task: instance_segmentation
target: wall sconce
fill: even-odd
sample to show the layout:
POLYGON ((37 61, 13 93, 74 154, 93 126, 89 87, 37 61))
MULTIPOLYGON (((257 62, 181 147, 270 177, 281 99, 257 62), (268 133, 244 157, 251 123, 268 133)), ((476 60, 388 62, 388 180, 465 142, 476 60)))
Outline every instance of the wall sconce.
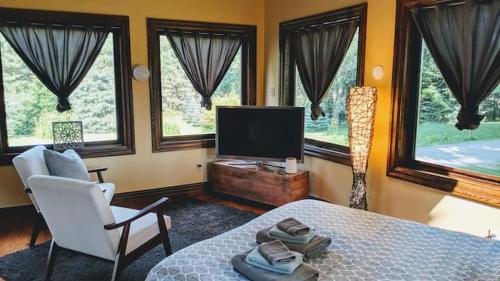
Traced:
POLYGON ((144 65, 136 65, 133 69, 133 77, 138 81, 143 81, 149 79, 150 73, 149 69, 144 65))
POLYGON ((360 209, 367 210, 366 185, 366 174, 368 163, 368 159, 372 140, 374 124, 375 110, 377 97, 376 92, 376 88, 372 87, 354 87, 350 89, 348 99, 348 118, 349 140, 350 153, 351 157, 353 173, 353 184, 349 202, 350 207, 360 209))
POLYGON ((372 75, 375 80, 379 80, 383 79, 384 73, 384 71, 383 66, 379 65, 377 65, 373 68, 372 73, 372 75))

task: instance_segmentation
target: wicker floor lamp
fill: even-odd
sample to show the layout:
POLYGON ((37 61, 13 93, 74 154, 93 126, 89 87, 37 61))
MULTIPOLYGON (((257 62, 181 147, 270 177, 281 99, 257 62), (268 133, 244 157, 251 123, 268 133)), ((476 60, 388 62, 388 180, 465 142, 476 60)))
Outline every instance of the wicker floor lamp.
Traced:
POLYGON ((349 143, 353 174, 353 184, 349 203, 351 208, 367 210, 366 185, 365 179, 368 163, 368 158, 370 150, 373 133, 375 110, 377 97, 376 92, 376 88, 370 87, 354 87, 350 89, 348 100, 348 111, 349 143))

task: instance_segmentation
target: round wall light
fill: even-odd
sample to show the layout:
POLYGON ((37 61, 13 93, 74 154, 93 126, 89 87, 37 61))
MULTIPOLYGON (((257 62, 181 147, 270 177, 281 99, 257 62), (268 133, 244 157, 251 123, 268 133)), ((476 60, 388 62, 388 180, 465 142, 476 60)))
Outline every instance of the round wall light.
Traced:
POLYGON ((133 72, 133 76, 136 80, 141 81, 147 80, 149 78, 150 74, 150 72, 148 68, 144 65, 138 65, 134 67, 133 72))
POLYGON ((372 71, 372 75, 375 80, 381 80, 383 78, 384 74, 384 70, 382 66, 381 65, 376 65, 373 69, 372 71))

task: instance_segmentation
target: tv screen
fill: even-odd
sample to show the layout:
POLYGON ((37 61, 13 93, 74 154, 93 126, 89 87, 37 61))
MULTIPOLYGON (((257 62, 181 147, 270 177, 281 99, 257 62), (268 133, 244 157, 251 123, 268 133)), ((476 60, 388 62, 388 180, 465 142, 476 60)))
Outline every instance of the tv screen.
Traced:
POLYGON ((304 108, 300 107, 259 107, 251 106, 231 107, 217 106, 216 143, 217 157, 222 158, 248 159, 274 161, 284 161, 288 157, 295 157, 299 161, 303 161, 304 137, 304 108))

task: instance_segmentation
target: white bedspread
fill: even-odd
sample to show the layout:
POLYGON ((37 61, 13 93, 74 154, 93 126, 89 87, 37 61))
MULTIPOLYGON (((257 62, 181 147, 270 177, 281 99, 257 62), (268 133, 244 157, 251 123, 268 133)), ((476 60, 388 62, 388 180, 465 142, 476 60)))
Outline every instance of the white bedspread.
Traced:
POLYGON ((469 280, 500 281, 500 241, 488 240, 461 233, 444 230, 368 212, 356 210, 315 200, 304 200, 285 205, 269 212, 240 227, 213 238, 192 245, 181 250, 166 258, 152 269, 148 274, 147 281, 171 280, 248 280, 233 270, 230 261, 232 257, 256 246, 255 233, 259 230, 272 225, 285 218, 294 217, 316 229, 319 234, 332 238, 332 243, 327 253, 320 258, 312 260, 310 264, 320 271, 320 280, 469 280))

